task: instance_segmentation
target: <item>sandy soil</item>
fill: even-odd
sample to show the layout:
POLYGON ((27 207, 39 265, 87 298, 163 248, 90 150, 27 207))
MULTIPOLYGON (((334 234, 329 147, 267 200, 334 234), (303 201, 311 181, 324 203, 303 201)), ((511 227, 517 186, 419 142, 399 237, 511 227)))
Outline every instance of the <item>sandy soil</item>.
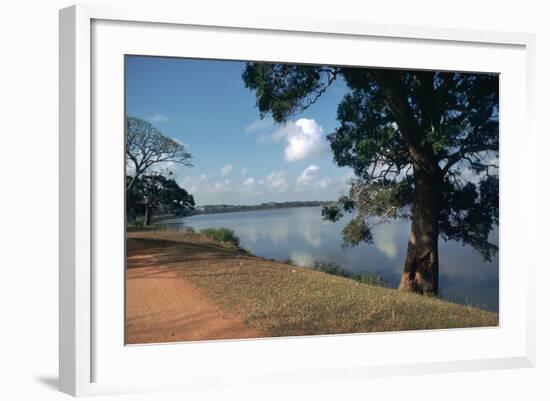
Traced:
POLYGON ((133 344, 222 339, 251 338, 260 337, 259 333, 255 330, 246 326, 240 317, 226 313, 202 292, 177 275, 175 269, 157 264, 153 256, 139 253, 139 250, 133 249, 133 255, 129 255, 127 260, 126 291, 126 344, 133 344))

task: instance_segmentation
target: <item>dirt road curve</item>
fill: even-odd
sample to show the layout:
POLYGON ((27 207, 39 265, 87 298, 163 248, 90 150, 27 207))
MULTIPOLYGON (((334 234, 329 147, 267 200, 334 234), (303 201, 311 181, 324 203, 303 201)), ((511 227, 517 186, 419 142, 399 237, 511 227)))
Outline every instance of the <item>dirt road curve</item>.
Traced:
POLYGON ((126 282, 126 344, 133 344, 202 340, 249 338, 259 337, 258 333, 252 329, 245 326, 239 317, 230 315, 221 310, 211 299, 180 277, 173 268, 158 266, 153 257, 146 255, 133 255, 128 258, 126 282))

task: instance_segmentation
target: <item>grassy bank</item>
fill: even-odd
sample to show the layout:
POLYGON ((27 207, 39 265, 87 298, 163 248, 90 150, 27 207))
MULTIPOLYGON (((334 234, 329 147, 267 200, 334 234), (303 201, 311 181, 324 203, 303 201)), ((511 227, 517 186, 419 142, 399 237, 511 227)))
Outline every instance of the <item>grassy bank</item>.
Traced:
POLYGON ((281 336, 388 331, 401 330, 494 326, 498 324, 498 315, 475 308, 417 295, 402 293, 396 290, 367 284, 345 277, 328 274, 319 270, 303 268, 254 256, 233 245, 216 241, 198 233, 184 233, 172 231, 134 231, 128 233, 128 252, 147 255, 153 263, 175 269, 178 275, 206 294, 225 310, 243 316, 245 324, 268 336, 281 336))

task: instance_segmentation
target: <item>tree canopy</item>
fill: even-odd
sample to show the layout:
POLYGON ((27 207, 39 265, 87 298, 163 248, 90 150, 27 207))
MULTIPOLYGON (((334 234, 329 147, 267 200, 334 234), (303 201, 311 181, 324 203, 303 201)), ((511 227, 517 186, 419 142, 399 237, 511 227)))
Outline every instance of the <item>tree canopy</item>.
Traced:
POLYGON ((131 188, 140 175, 150 171, 153 166, 158 166, 164 163, 175 163, 187 166, 192 166, 191 162, 192 156, 185 148, 183 144, 163 134, 149 122, 135 117, 126 117, 126 153, 127 161, 133 170, 132 179, 128 183, 128 188, 131 188))
MULTIPOLYGON (((164 135, 149 122, 135 117, 126 117, 126 163, 131 171, 126 180, 127 220, 132 222, 141 208, 145 214, 145 224, 149 224, 152 212, 160 205, 176 208, 171 212, 177 212, 178 205, 165 199, 168 195, 173 196, 175 201, 182 201, 183 210, 190 205, 184 200, 189 198, 187 192, 178 186, 176 182, 163 177, 155 170, 170 162, 190 167, 192 156, 180 142, 164 135)), ((171 171, 165 171, 169 176, 171 171)))
POLYGON ((372 241, 371 225, 410 215, 423 202, 436 209, 437 232, 444 240, 453 239, 471 245, 487 260, 499 249, 489 241, 489 234, 499 218, 498 178, 499 122, 499 82, 497 74, 375 69, 332 66, 294 65, 267 63, 248 63, 242 75, 246 87, 256 92, 256 104, 262 118, 270 113, 276 122, 283 123, 314 105, 333 83, 340 79, 346 84, 348 91, 335 111, 339 126, 328 136, 335 164, 352 168, 356 176, 351 181, 349 193, 341 197, 337 203, 323 209, 325 219, 336 220, 349 211, 355 215, 343 232, 344 244, 351 245, 372 241), (427 188, 433 187, 433 201, 425 202, 417 189, 420 185, 419 177, 427 177, 427 188))
MULTIPOLYGON (((140 215, 144 216, 144 225, 150 225, 152 216, 155 213, 163 215, 184 216, 191 212, 195 206, 194 197, 178 185, 176 181, 161 174, 155 173, 141 175, 137 180, 131 191, 133 215, 140 215)), ((127 182, 131 181, 133 177, 127 176, 127 182)))

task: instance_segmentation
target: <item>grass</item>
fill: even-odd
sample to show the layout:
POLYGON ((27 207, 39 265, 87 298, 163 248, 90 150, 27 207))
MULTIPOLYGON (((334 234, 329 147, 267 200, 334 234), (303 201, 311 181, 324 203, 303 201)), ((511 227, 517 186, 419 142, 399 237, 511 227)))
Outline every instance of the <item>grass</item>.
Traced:
POLYGON ((466 306, 444 301, 434 297, 426 297, 369 284, 346 277, 342 274, 328 274, 320 269, 309 269, 256 257, 234 247, 228 247, 203 235, 170 231, 128 232, 128 248, 135 252, 151 255, 156 263, 175 269, 180 276, 209 296, 224 309, 244 317, 244 322, 268 337, 279 336, 309 335, 451 328, 495 326, 499 324, 497 314, 466 306))

